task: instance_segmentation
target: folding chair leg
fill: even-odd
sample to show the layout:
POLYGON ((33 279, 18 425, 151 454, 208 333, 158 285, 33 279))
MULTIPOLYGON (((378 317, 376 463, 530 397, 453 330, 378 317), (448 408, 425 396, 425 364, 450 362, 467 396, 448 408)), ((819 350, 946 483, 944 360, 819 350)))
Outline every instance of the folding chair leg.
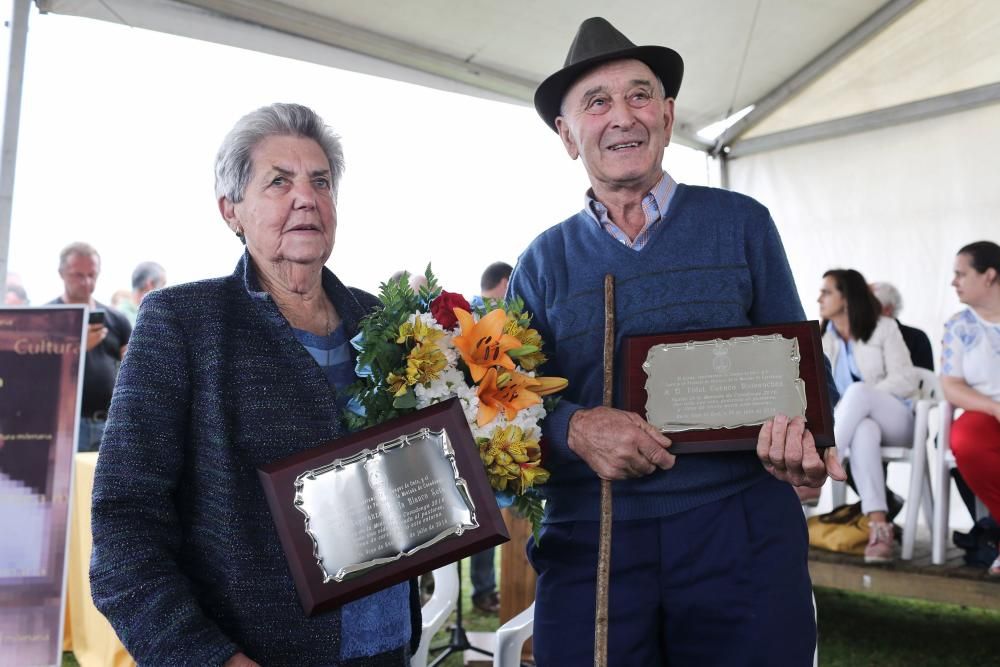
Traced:
MULTIPOLYGON (((927 457, 926 440, 928 417, 928 411, 926 406, 918 405, 914 435, 910 457, 911 466, 909 487, 906 505, 905 523, 901 556, 903 560, 912 560, 919 518, 919 512, 921 505, 930 508, 930 496, 927 481, 927 457)), ((928 508, 928 519, 930 519, 928 508)))
POLYGON ((836 508, 846 504, 846 497, 847 483, 835 480, 830 480, 832 502, 833 508, 836 508))
POLYGON ((934 506, 934 519, 932 527, 932 563, 936 565, 944 565, 946 553, 946 545, 949 523, 949 511, 951 486, 950 471, 952 464, 949 460, 951 450, 950 443, 951 426, 954 416, 954 408, 949 402, 942 402, 939 413, 940 417, 940 428, 937 448, 934 453, 934 469, 935 475, 933 481, 935 485, 934 506))

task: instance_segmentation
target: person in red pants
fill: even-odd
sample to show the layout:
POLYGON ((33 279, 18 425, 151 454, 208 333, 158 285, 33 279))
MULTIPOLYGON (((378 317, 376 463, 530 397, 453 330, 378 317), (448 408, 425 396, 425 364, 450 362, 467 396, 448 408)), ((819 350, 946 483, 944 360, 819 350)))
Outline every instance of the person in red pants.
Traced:
MULTIPOLYGON (((955 259, 953 285, 961 302, 969 306, 946 321, 942 346, 942 384, 946 400, 965 411, 952 425, 951 444, 958 468, 972 490, 985 504, 994 518, 1000 518, 1000 246, 990 241, 981 241, 962 247, 955 259)), ((989 575, 1000 576, 1000 554, 989 568, 989 575)))

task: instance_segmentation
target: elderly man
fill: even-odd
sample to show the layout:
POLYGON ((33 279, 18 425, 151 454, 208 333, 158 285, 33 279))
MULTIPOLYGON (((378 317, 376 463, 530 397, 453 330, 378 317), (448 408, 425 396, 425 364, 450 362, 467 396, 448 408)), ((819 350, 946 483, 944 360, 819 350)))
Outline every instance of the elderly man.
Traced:
POLYGON ((91 318, 88 327, 78 446, 78 451, 97 451, 103 436, 119 365, 123 358, 132 330, 131 322, 116 310, 97 302, 93 297, 101 265, 100 257, 96 249, 87 243, 75 242, 64 248, 60 254, 59 274, 64 283, 64 294, 50 303, 85 304, 91 309, 91 318))
POLYGON ((820 454, 802 420, 778 415, 761 428, 757 452, 672 455, 669 440, 637 414, 602 406, 602 284, 605 274, 615 274, 618 344, 622 336, 805 320, 778 233, 766 209, 750 198, 726 191, 677 184, 660 167, 674 121, 674 104, 684 68, 680 56, 668 47, 637 47, 602 18, 582 23, 563 68, 542 82, 535 94, 535 109, 560 138, 571 159, 581 158, 590 180, 585 209, 540 235, 523 253, 512 276, 509 295, 522 297, 547 345, 551 371, 569 378, 569 389, 545 423, 546 465, 550 468, 545 525, 540 541, 528 547, 538 578, 534 630, 538 665, 584 665, 594 661, 589 635, 594 623, 600 479, 614 480, 614 527, 611 558, 608 663, 619 665, 811 665, 816 638, 807 555, 807 531, 797 497, 789 484, 820 486, 827 475, 844 478, 832 448, 820 454))

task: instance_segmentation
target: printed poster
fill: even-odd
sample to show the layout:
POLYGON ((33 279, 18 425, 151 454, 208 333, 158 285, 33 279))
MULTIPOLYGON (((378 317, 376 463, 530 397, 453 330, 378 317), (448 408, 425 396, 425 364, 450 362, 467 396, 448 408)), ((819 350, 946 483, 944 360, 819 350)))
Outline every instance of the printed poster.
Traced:
POLYGON ((85 311, 82 307, 50 306, 33 308, 0 308, 0 664, 8 667, 62 664, 62 629, 70 489, 82 377, 81 358, 85 311))

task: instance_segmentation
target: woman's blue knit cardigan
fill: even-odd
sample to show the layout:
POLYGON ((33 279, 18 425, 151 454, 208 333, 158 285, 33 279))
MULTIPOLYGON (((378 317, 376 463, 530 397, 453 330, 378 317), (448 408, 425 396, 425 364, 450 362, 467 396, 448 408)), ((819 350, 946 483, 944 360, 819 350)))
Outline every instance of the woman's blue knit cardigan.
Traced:
MULTIPOLYGON (((261 289, 246 253, 231 276, 156 290, 145 297, 117 383, 97 467, 93 500, 93 548, 91 580, 93 598, 137 663, 152 665, 218 665, 240 650, 263 665, 406 665, 409 648, 419 641, 420 613, 416 585, 409 592, 409 609, 384 609, 385 621, 342 638, 340 609, 305 618, 256 473, 257 467, 344 435, 333 389, 307 351, 298 343, 272 299, 261 289), (344 655, 359 655, 358 642, 369 642, 374 656, 346 660, 344 655), (385 635, 405 638, 387 647, 385 635)), ((323 269, 323 287, 339 313, 349 336, 355 335, 360 319, 379 304, 373 295, 343 285, 330 271, 323 269)))

